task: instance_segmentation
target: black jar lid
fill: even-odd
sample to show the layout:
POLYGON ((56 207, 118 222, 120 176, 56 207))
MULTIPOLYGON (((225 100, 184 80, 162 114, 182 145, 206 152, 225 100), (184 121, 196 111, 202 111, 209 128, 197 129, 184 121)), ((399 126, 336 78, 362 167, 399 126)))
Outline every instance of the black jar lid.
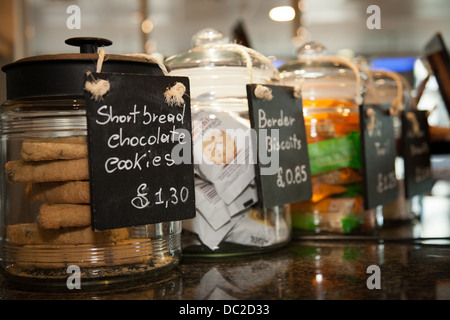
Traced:
MULTIPOLYGON (((54 54, 35 56, 22 59, 2 67, 2 69, 6 74, 7 100, 42 98, 52 98, 84 95, 84 78, 86 71, 96 72, 99 55, 97 51, 99 47, 109 46, 113 43, 108 39, 82 37, 66 39, 65 44, 80 47, 80 53, 66 54, 54 54)), ((101 72, 126 73, 157 75, 163 75, 163 72, 158 64, 138 55, 118 55, 106 53, 101 72)))

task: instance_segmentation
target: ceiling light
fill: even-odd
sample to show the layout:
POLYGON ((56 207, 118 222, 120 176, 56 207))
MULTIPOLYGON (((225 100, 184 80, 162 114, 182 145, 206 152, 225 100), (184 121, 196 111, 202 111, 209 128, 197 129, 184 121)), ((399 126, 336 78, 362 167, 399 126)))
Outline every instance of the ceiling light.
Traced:
POLYGON ((142 31, 146 34, 150 33, 153 29, 153 23, 148 19, 147 19, 143 21, 141 27, 142 31))
POLYGON ((290 21, 294 19, 295 15, 295 11, 293 7, 289 6, 278 6, 280 7, 275 7, 270 10, 269 15, 272 20, 277 21, 290 21))

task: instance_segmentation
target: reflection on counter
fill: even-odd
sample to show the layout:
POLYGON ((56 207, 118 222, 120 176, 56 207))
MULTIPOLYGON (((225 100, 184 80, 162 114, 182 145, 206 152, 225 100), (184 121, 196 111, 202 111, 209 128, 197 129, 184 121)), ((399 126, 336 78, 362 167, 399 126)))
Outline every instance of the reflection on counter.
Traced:
POLYGON ((242 258, 221 260, 213 262, 206 260, 201 261, 190 259, 185 261, 184 266, 180 268, 183 274, 184 284, 184 296, 190 299, 201 300, 232 300, 237 299, 241 300, 262 299, 284 299, 289 293, 285 291, 288 287, 290 270, 292 269, 292 260, 289 255, 282 254, 283 250, 273 254, 267 254, 257 257, 249 259, 242 258), (194 269, 199 271, 192 272, 194 269))
POLYGON ((178 274, 175 272, 162 276, 136 280, 130 279, 130 282, 103 283, 100 285, 84 285, 81 281, 81 289, 69 289, 63 286, 43 287, 44 286, 26 285, 3 279, 0 275, 0 300, 157 300, 180 299, 182 290, 182 281, 178 274))
MULTIPOLYGON (((288 246, 264 254, 241 257, 210 259, 206 258, 182 257, 181 263, 172 271, 158 279, 149 278, 129 283, 97 287, 81 285, 81 290, 71 290, 61 287, 29 287, 8 281, 0 277, 0 299, 9 300, 59 299, 70 300, 102 299, 109 300, 327 300, 433 300, 437 299, 450 300, 450 200, 449 195, 427 195, 423 199, 423 211, 421 219, 412 223, 393 226, 384 229, 376 236, 362 236, 334 238, 294 238, 288 246), (380 286, 371 289, 377 280, 380 286)), ((449 185, 445 183, 438 187, 440 191, 433 188, 433 193, 442 192, 449 185)))
POLYGON ((150 280, 108 289, 83 287, 77 291, 52 288, 42 289, 25 287, 4 281, 0 291, 0 298, 7 300, 43 299, 82 300, 88 299, 121 300, 358 300, 407 300, 450 299, 449 285, 450 281, 450 246, 390 242, 382 243, 371 241, 323 241, 294 241, 285 248, 248 259, 243 258, 225 259, 187 259, 176 268, 171 275, 159 281, 150 280), (378 276, 379 287, 371 288, 376 282, 378 276), (371 267, 379 268, 378 274, 372 271, 371 267))

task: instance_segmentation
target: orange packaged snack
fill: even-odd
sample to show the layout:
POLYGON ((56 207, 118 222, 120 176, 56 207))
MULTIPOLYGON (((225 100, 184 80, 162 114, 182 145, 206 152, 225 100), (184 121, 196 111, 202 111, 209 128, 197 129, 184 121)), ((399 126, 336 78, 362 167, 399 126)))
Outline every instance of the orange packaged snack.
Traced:
POLYGON ((312 202, 315 203, 331 195, 343 193, 347 190, 344 186, 328 184, 324 184, 314 183, 314 180, 313 183, 313 195, 311 199, 312 202))
POLYGON ((316 175, 312 177, 312 184, 319 183, 324 183, 336 185, 337 184, 349 184, 363 181, 362 180, 362 176, 360 171, 355 169, 349 168, 340 169, 321 174, 316 175))
POLYGON ((303 107, 312 109, 305 109, 305 116, 304 116, 308 142, 309 143, 319 142, 326 139, 342 137, 353 131, 359 131, 359 114, 353 111, 358 105, 345 101, 326 99, 320 99, 318 100, 303 100, 303 107))
POLYGON ((371 221, 366 221, 366 215, 362 213, 363 197, 350 197, 334 198, 328 197, 316 203, 309 201, 300 202, 291 206, 292 214, 292 224, 294 229, 310 230, 316 233, 321 232, 341 233, 348 234, 371 226, 371 221))

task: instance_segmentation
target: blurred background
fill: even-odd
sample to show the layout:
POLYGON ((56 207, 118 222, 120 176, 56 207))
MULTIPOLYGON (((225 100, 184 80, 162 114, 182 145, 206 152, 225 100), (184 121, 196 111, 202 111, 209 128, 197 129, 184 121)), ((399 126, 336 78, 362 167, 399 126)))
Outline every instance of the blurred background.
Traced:
POLYGON ((160 52, 166 55, 176 54, 191 48, 191 36, 200 29, 210 27, 218 29, 233 39, 233 30, 241 24, 252 47, 263 54, 275 56, 283 60, 295 56, 295 48, 307 41, 317 41, 322 43, 332 52, 348 48, 359 54, 373 56, 395 55, 399 56, 420 54, 425 44, 438 29, 450 40, 450 2, 446 0, 286 0, 93 0, 2 0, 2 33, 11 33, 1 37, 16 44, 16 55, 31 55, 71 51, 62 40, 75 36, 98 36, 111 39, 114 43, 114 50, 118 53, 143 52, 160 52), (270 9, 279 6, 291 6, 296 14, 291 21, 274 21, 269 16, 270 9), (370 15, 366 11, 369 6, 374 4, 380 7, 381 29, 369 30, 365 24, 370 15), (68 30, 66 23, 70 15, 66 12, 69 5, 77 5, 81 12, 81 29, 68 30))
MULTIPOLYGON (((0 66, 24 57, 43 54, 77 52, 76 48, 68 46, 63 41, 68 38, 83 36, 105 37, 113 41, 113 45, 107 49, 112 53, 146 53, 165 58, 188 50, 192 47, 192 36, 201 29, 209 27, 222 31, 229 39, 246 45, 268 56, 274 56, 277 64, 296 59, 296 49, 308 41, 315 41, 324 45, 329 53, 348 56, 362 56, 375 66, 376 59, 390 57, 404 58, 403 63, 389 66, 405 75, 415 89, 428 72, 419 62, 426 44, 436 32, 441 32, 445 42, 450 44, 450 1, 446 0, 289 0, 282 1, 266 0, 46 0, 0 0, 0 66), (291 16, 280 19, 288 21, 275 21, 269 14, 272 8, 279 6, 291 6, 291 16), (367 11, 370 5, 376 5, 380 8, 379 17, 379 29, 371 29, 366 25, 372 14, 367 11), (74 21, 74 14, 79 14, 78 20, 74 21), (80 10, 72 11, 74 5, 80 10)), ((450 121, 438 91, 437 82, 430 78, 420 108, 431 108, 437 106, 433 116, 429 119, 433 125, 449 126, 450 121)), ((0 74, 0 100, 5 101, 5 74, 0 74)))

